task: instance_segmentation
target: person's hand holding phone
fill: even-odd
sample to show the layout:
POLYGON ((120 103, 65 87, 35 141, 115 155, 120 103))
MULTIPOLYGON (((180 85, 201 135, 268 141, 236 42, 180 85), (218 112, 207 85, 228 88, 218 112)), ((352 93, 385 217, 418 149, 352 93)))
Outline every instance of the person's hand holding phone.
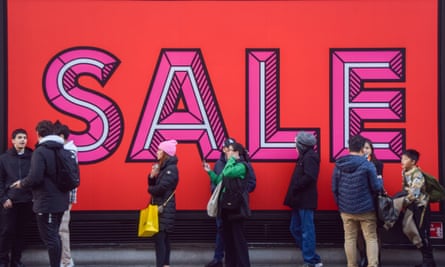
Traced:
POLYGON ((211 170, 210 165, 205 161, 203 161, 203 167, 206 172, 212 171, 211 170))
POLYGON ((159 165, 160 164, 156 163, 152 165, 152 169, 150 174, 150 178, 152 178, 156 177, 159 173, 159 165))
POLYGON ((21 188, 21 184, 19 179, 18 181, 17 181, 10 185, 10 188, 15 189, 13 188, 20 189, 21 188))

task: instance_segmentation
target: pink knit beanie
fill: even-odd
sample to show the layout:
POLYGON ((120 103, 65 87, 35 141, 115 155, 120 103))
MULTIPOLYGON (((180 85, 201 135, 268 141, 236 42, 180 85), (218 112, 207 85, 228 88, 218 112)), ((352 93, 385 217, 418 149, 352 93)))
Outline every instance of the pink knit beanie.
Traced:
POLYGON ((161 142, 158 147, 158 148, 166 153, 170 156, 174 156, 176 153, 176 149, 177 141, 175 140, 166 140, 168 141, 161 142))

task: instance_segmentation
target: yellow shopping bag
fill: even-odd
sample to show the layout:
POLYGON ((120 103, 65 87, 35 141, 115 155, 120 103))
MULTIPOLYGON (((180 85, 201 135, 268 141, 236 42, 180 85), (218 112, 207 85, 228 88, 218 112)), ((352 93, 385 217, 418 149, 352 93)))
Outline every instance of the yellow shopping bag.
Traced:
POLYGON ((150 237, 154 235, 159 232, 158 211, 158 207, 159 206, 150 204, 145 208, 141 210, 140 211, 139 222, 138 233, 138 237, 150 237))

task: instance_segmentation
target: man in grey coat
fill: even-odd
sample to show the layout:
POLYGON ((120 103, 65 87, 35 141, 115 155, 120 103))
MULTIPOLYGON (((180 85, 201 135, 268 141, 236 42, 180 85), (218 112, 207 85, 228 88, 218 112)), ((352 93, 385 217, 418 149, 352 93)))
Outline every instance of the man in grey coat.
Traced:
POLYGON ((318 195, 317 184, 320 166, 320 160, 318 154, 313 148, 317 143, 316 137, 312 134, 307 132, 300 132, 296 137, 296 147, 298 151, 298 157, 291 179, 285 199, 284 204, 292 208, 291 214, 290 231, 296 242, 297 246, 301 249, 304 262, 304 267, 322 267, 321 257, 316 252, 316 240, 314 220, 314 212, 317 207, 318 201, 318 195))

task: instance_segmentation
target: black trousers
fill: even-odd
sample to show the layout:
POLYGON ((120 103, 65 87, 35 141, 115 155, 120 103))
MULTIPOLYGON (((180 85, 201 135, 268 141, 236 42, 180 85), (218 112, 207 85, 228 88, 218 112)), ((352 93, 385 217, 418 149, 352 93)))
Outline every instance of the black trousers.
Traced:
POLYGON ((430 215, 431 211, 429 205, 425 206, 418 207, 415 205, 411 205, 407 207, 413 211, 415 223, 418 228, 420 236, 421 237, 423 246, 420 248, 421 254, 422 252, 423 263, 427 263, 431 264, 435 262, 433 254, 433 250, 430 238, 430 215))
POLYGON ((238 219, 234 220, 230 219, 231 215, 229 211, 222 210, 223 234, 225 250, 225 267, 250 267, 250 262, 248 249, 248 245, 245 237, 244 228, 244 219, 238 219))
POLYGON ((170 254, 171 248, 169 239, 169 235, 168 233, 164 231, 159 231, 154 237, 155 244, 156 262, 156 266, 158 267, 162 267, 165 265, 170 265, 170 254))
POLYGON ((28 226, 32 215, 33 217, 32 202, 28 202, 26 203, 15 203, 12 208, 4 209, 6 208, 1 207, 0 216, 1 223, 0 234, 0 263, 8 264, 10 260, 14 263, 19 263, 21 260, 22 253, 24 246, 24 231, 28 226))
POLYGON ((50 267, 60 267, 62 247, 61 241, 59 233, 59 229, 61 222, 63 212, 59 213, 37 213, 36 218, 40 236, 46 247, 48 251, 49 259, 50 263, 50 267))

